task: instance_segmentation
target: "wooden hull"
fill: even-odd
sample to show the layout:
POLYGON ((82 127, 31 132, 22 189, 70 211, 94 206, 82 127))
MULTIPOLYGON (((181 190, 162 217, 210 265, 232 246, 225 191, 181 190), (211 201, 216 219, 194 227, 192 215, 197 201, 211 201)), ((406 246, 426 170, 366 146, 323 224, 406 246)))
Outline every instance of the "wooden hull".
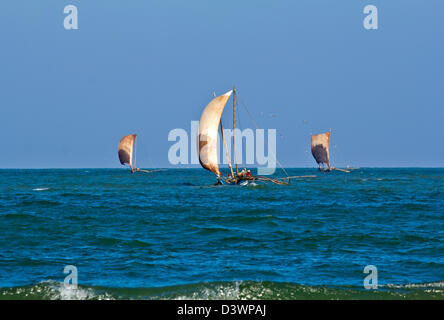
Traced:
POLYGON ((250 182, 250 180, 241 180, 236 182, 232 181, 230 181, 219 179, 217 184, 215 185, 222 185, 241 186, 245 186, 249 184, 250 182))

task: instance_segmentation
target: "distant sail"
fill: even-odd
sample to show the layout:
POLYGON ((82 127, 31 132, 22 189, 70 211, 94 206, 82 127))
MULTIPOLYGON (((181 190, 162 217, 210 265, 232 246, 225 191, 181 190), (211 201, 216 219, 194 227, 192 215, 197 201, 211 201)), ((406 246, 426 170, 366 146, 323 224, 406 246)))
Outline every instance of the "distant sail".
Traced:
POLYGON ((228 100, 232 93, 232 90, 211 100, 202 113, 199 124, 198 139, 198 151, 199 161, 202 167, 220 176, 217 152, 218 141, 217 140, 220 121, 223 111, 228 100))
POLYGON ((312 135, 312 140, 311 149, 313 157, 314 157, 318 164, 323 163, 321 164, 325 164, 330 167, 329 154, 329 146, 330 132, 325 132, 327 133, 323 133, 316 135, 312 135))
POLYGON ((136 134, 132 134, 134 135, 128 135, 123 137, 120 142, 119 145, 118 150, 118 154, 120 162, 122 165, 127 164, 132 168, 133 168, 133 149, 136 136, 136 134))

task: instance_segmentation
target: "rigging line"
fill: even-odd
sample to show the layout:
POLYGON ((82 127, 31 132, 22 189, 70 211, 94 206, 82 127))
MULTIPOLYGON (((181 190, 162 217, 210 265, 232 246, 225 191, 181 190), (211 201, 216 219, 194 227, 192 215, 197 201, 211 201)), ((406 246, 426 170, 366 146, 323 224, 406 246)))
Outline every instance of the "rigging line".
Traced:
MULTIPOLYGON (((250 118, 254 125, 255 125, 256 129, 259 129, 259 127, 252 116, 243 100, 240 96, 237 90, 237 95, 238 99, 241 103, 247 112, 250 118)), ((278 164, 286 175, 287 177, 289 176, 287 172, 282 165, 278 160, 276 155, 272 153, 273 156, 278 164)))
POLYGON ((136 163, 136 150, 137 136, 135 136, 134 141, 134 168, 137 168, 136 163))
MULTIPOLYGON (((245 102, 243 101, 238 92, 238 99, 244 107, 250 117, 251 120, 256 127, 256 129, 259 129, 259 127, 251 114, 246 106, 245 102)), ((278 160, 275 154, 272 153, 273 156, 278 164, 284 172, 288 178, 288 174, 282 165, 278 160)))
POLYGON ((236 100, 236 90, 234 86, 233 88, 233 97, 232 95, 233 103, 233 139, 234 155, 234 159, 236 167, 236 174, 239 175, 238 164, 236 157, 236 152, 235 133, 235 124, 236 116, 235 112, 236 100))
POLYGON ((343 152, 342 153, 342 149, 338 144, 334 144, 334 152, 333 157, 335 161, 333 162, 337 163, 341 163, 346 166, 349 166, 349 163, 347 163, 347 160, 343 152))
MULTIPOLYGON (((239 123, 239 127, 238 125, 239 130, 243 130, 241 129, 242 127, 240 119, 240 111, 238 108, 237 117, 239 123)), ((243 160, 243 156, 241 153, 241 163, 239 163, 243 166, 244 165, 243 160)), ((242 145, 242 134, 240 137, 240 142, 242 145)), ((242 148, 241 149, 242 151, 242 148)), ((245 164, 246 166, 246 163, 245 164)))
POLYGON ((231 171, 232 176, 234 177, 233 168, 232 170, 231 158, 229 154, 228 147, 227 149, 227 144, 224 135, 224 131, 222 123, 222 120, 220 120, 220 127, 223 140, 225 148, 226 154, 226 156, 228 160, 228 165, 231 171))

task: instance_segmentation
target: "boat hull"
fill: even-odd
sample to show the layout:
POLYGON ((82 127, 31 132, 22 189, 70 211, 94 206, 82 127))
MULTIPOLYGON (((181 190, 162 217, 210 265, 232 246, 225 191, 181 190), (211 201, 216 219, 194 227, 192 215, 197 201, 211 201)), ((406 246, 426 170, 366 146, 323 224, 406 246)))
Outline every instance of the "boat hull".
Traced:
POLYGON ((221 179, 219 179, 217 185, 230 185, 234 186, 236 185, 241 186, 245 186, 249 184, 251 182, 248 180, 243 180, 236 182, 228 182, 221 179))

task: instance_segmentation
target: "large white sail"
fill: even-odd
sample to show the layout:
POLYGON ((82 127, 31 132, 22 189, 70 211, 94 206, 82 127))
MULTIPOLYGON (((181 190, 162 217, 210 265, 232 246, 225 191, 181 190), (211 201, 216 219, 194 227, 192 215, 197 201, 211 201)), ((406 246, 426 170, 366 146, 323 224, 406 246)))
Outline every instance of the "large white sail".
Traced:
POLYGON ((220 121, 223 111, 228 100, 232 93, 232 90, 222 95, 214 98, 205 108, 200 118, 198 136, 198 154, 200 163, 202 167, 220 176, 217 151, 218 142, 217 140, 220 121))

